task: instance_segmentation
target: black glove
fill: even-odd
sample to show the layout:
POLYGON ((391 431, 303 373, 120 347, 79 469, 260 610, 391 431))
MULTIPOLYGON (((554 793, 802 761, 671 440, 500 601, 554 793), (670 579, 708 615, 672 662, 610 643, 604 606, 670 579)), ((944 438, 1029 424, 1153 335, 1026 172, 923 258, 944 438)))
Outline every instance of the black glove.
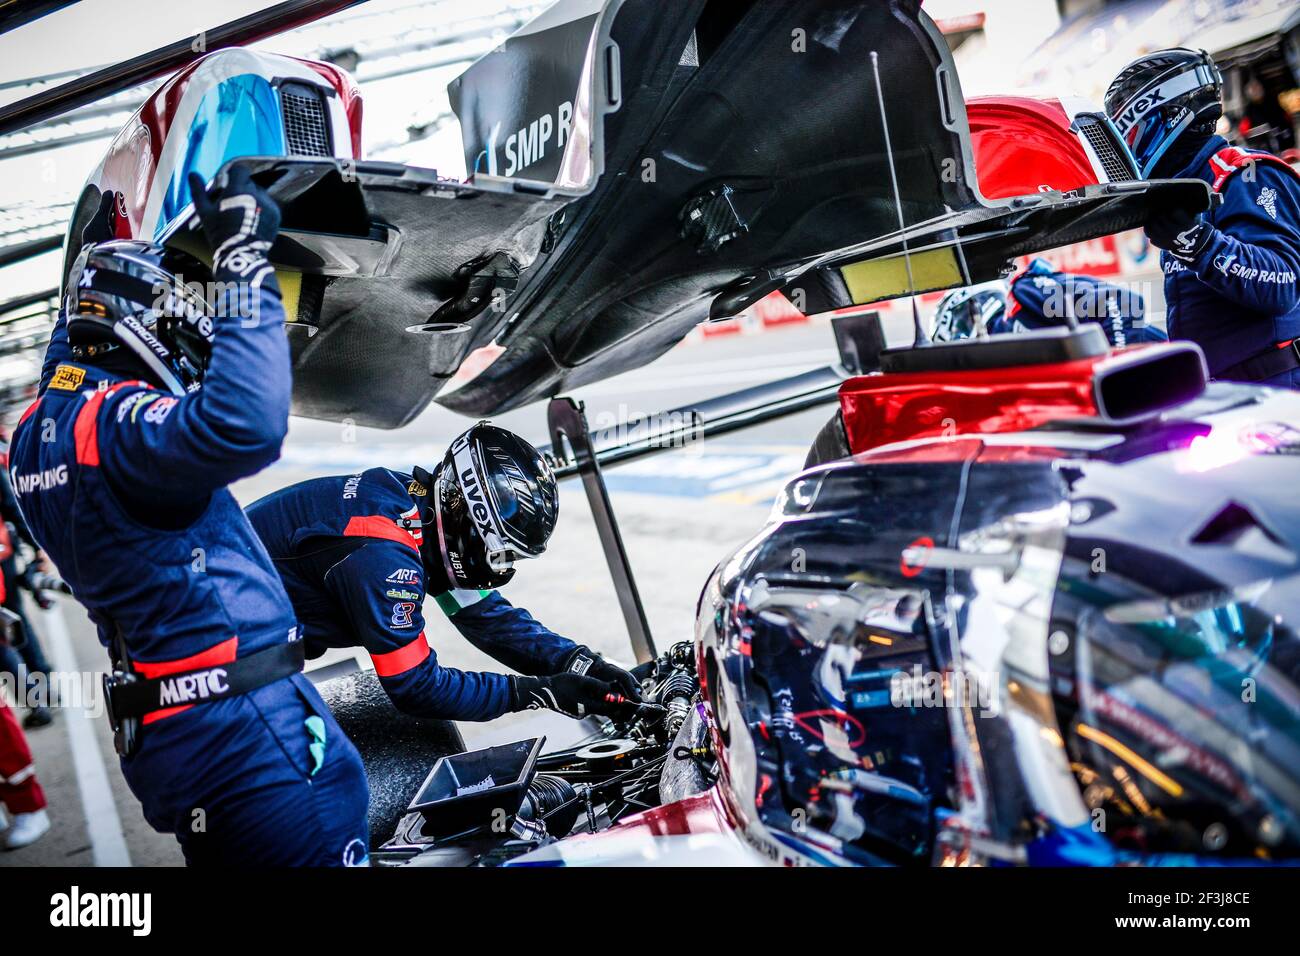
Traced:
POLYGON ((242 166, 235 166, 230 171, 224 184, 207 191, 201 176, 190 172, 189 181, 192 199, 213 256, 214 273, 219 267, 233 272, 244 281, 252 281, 256 273, 268 267, 267 254, 279 231, 280 212, 274 200, 251 180, 248 170, 242 166))
POLYGON ((620 702, 620 690, 612 684, 590 677, 569 673, 561 673, 545 677, 513 676, 511 688, 512 693, 511 710, 518 711, 529 709, 549 709, 576 719, 592 714, 599 714, 611 717, 626 716, 635 705, 620 702))
POLYGON ((614 685, 623 696, 633 701, 641 701, 640 683, 631 673, 605 660, 586 646, 580 646, 569 656, 563 669, 564 672, 589 676, 614 685))
POLYGON ((1204 250, 1212 239, 1213 227, 1199 219, 1199 213, 1190 209, 1177 206, 1155 211, 1145 226, 1146 234, 1152 244, 1184 262, 1194 262, 1204 250))
POLYGON ((101 194, 99 208, 83 229, 81 238, 83 244, 106 242, 114 238, 114 230, 113 225, 115 218, 116 201, 117 193, 113 191, 108 191, 101 194))

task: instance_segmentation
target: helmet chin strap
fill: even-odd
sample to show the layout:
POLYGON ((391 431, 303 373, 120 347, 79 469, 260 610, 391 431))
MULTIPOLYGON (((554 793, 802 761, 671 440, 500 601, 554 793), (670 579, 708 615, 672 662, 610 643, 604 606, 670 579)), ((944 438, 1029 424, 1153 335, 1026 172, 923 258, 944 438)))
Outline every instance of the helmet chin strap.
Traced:
POLYGON ((1195 117, 1189 112, 1174 129, 1168 132, 1160 146, 1149 159, 1141 171, 1142 178, 1147 179, 1151 178, 1162 158, 1168 154, 1172 157, 1185 152, 1183 148, 1172 150, 1175 145, 1191 125, 1195 117))
POLYGON ((115 326, 118 339, 143 362, 161 384, 175 396, 184 397, 187 393, 183 385, 167 365, 151 350, 146 342, 142 340, 141 333, 152 337, 134 317, 129 317, 133 320, 135 328, 125 319, 118 320, 115 326))

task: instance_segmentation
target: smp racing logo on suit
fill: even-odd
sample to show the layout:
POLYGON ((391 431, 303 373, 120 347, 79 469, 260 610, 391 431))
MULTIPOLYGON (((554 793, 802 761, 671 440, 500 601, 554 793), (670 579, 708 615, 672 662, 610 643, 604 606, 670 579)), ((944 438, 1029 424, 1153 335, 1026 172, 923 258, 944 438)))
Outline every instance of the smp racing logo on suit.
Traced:
POLYGON ((1251 282, 1275 285, 1291 285, 1295 283, 1297 278, 1295 273, 1289 270, 1283 271, 1263 270, 1246 266, 1238 261, 1235 255, 1224 254, 1217 257, 1214 262, 1215 268, 1226 276, 1235 277, 1245 282, 1251 282))
POLYGON ((66 484, 68 479, 68 469, 66 464, 61 464, 52 468, 38 472, 26 474, 13 473, 12 478, 15 491, 19 496, 35 491, 46 490, 66 484))

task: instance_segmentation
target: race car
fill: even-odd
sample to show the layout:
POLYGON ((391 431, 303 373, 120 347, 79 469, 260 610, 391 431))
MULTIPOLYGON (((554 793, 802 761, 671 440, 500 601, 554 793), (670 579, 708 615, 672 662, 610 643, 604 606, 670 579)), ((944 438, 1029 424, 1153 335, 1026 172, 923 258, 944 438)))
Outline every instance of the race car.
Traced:
POLYGON ((361 102, 348 75, 337 66, 239 49, 217 50, 162 84, 118 135, 85 187, 69 228, 69 263, 104 193, 116 195, 115 234, 161 240, 202 254, 185 180, 190 170, 212 179, 232 163, 247 164, 282 205, 283 232, 273 251, 293 331, 295 413, 390 428, 407 423, 433 400, 464 415, 492 415, 640 366, 660 356, 702 321, 726 318, 776 290, 807 314, 997 279, 1016 257, 1137 226, 1153 206, 1183 195, 1189 205, 1209 203, 1203 182, 1142 182, 1109 120, 1074 100, 1003 97, 964 101, 946 42, 916 0, 730 5, 691 0, 664 7, 649 0, 561 0, 451 82, 448 94, 461 126, 468 181, 359 157, 361 102))
POLYGON ((1288 491, 1300 449, 1300 400, 1293 392, 1206 381, 1204 359, 1195 345, 1172 343, 1112 350, 1097 326, 885 353, 891 371, 851 377, 838 390, 850 454, 811 467, 785 484, 766 527, 719 563, 700 595, 694 645, 675 645, 653 665, 644 712, 624 723, 599 722, 591 738, 544 756, 538 738, 439 759, 376 858, 386 865, 1243 865, 1300 861, 1300 642, 1294 616, 1300 594, 1300 509, 1288 491), (487 793, 467 783, 486 778, 497 784, 487 793), (511 826, 490 826, 502 806, 511 826))
MULTIPOLYGON (((1238 861, 1291 859, 1296 851, 1294 570, 1298 518, 1288 496, 1300 411, 1289 392, 1207 383, 1199 351, 1177 343, 1113 350, 1095 325, 886 350, 879 323, 863 313, 836 322, 840 364, 592 435, 579 406, 559 396, 548 406, 557 476, 582 478, 638 658, 652 667, 641 713, 548 752, 541 733, 467 754, 455 728, 396 719, 354 680, 326 694, 369 764, 377 861, 415 865, 683 861, 841 864, 1238 861), (680 434, 716 435, 831 402, 840 406, 765 526, 705 582, 694 640, 659 653, 646 624, 600 470, 674 447, 680 434)), ((845 0, 775 4, 562 0, 451 84, 470 181, 357 157, 358 102, 340 70, 243 51, 216 51, 159 91, 88 183, 82 210, 115 193, 115 230, 202 251, 182 183, 191 168, 213 178, 242 163, 281 203, 285 233, 271 253, 291 298, 296 413, 394 428, 434 401, 466 414, 494 414, 648 363, 702 321, 729 317, 775 291, 809 314, 994 280, 1019 256, 1141 225, 1163 203, 1209 206, 1204 182, 1137 180, 1128 153, 1104 119, 1058 101, 964 101, 946 42, 915 0, 845 0)))

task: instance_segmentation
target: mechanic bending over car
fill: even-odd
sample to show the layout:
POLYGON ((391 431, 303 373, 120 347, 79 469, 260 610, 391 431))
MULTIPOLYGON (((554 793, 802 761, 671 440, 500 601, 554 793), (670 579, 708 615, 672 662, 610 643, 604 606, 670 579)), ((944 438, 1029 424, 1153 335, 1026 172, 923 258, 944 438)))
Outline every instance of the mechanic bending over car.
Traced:
POLYGON ((417 466, 410 475, 383 468, 305 481, 268 495, 247 508, 249 518, 275 563, 303 627, 309 658, 329 648, 363 646, 370 655, 381 683, 398 710, 421 716, 474 721, 488 721, 509 712, 545 708, 577 718, 593 713, 618 716, 640 697, 636 678, 588 649, 550 631, 523 609, 514 607, 495 590, 513 578, 514 562, 542 555, 558 516, 558 487, 549 467, 536 449, 512 433, 481 421, 456 439, 432 474, 417 466), (426 638, 422 607, 427 594, 472 645, 524 676, 463 671, 440 665, 426 638))
POLYGON ((279 213, 273 201, 237 169, 210 194, 195 174, 188 185, 215 263, 211 271, 186 254, 140 241, 102 241, 113 199, 108 195, 67 278, 68 287, 45 360, 38 398, 16 429, 10 459, 16 494, 31 531, 89 613, 115 664, 106 700, 124 775, 154 829, 175 834, 190 864, 337 865, 366 861, 367 782, 359 756, 301 670, 303 645, 279 576, 226 485, 262 470, 279 456, 289 414, 291 367, 278 283, 265 255, 278 231, 279 213), (206 302, 194 285, 213 290, 206 302))
POLYGON ((1184 49, 1172 49, 1146 54, 1122 69, 1105 94, 1105 110, 1129 146, 1144 178, 1198 178, 1208 183, 1223 202, 1202 215, 1186 207, 1157 210, 1145 228, 1150 241, 1162 250, 1169 338, 1190 340, 1202 347, 1214 378, 1292 387, 1300 386, 1300 206, 1300 176, 1289 164, 1270 154, 1232 147, 1213 131, 1222 113, 1220 73, 1207 53, 1184 49))
POLYGON ((953 341, 977 336, 981 327, 989 334, 1010 334, 1044 328, 1068 326, 1071 321, 1096 323, 1115 348, 1140 343, 1165 341, 1164 332, 1145 323, 1145 300, 1138 293, 1087 275, 1059 272, 1044 258, 1035 258, 1007 281, 996 280, 947 292, 936 308, 931 335, 937 341, 953 341))

